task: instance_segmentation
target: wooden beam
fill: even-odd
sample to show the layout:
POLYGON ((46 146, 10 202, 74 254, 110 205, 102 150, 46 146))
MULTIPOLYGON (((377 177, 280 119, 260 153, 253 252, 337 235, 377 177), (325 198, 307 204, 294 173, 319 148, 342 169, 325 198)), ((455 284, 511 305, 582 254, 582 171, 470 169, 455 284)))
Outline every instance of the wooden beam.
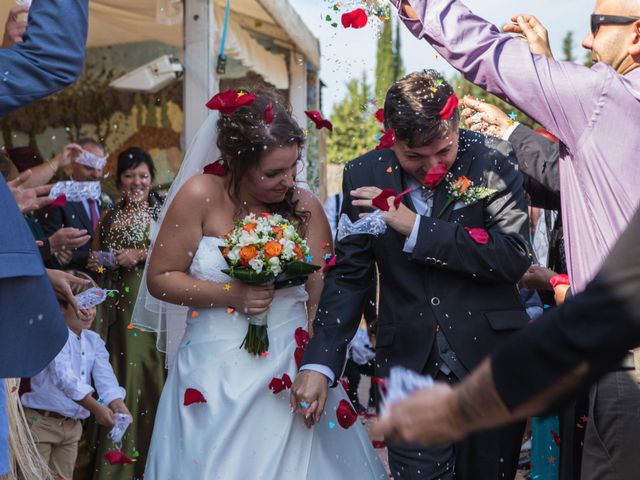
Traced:
POLYGON ((320 70, 320 46, 319 41, 308 28, 305 23, 300 17, 287 0, 257 0, 264 8, 284 30, 291 39, 293 43, 299 51, 303 53, 307 61, 311 63, 316 69, 320 70))
POLYGON ((217 52, 214 51, 214 39, 218 33, 215 21, 213 4, 215 0, 186 0, 184 7, 185 14, 184 19, 184 62, 185 72, 183 110, 185 119, 184 124, 184 137, 186 150, 200 127, 204 122, 209 112, 205 105, 212 95, 218 91, 218 79, 216 73, 217 52))

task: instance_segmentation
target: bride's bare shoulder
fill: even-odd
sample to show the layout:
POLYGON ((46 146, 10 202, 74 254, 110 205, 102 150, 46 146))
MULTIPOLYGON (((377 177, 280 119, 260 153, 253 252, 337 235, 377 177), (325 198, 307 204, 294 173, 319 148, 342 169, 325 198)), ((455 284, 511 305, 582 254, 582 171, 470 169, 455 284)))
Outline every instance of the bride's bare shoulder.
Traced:
POLYGON ((317 214, 323 212, 323 208, 321 202, 315 194, 309 190, 304 188, 296 187, 294 191, 293 198, 294 201, 298 201, 297 209, 310 212, 312 215, 317 214))
POLYGON ((223 198, 225 186, 224 179, 218 176, 207 174, 202 174, 191 177, 181 188, 176 196, 176 201, 189 203, 204 204, 217 201, 223 198))

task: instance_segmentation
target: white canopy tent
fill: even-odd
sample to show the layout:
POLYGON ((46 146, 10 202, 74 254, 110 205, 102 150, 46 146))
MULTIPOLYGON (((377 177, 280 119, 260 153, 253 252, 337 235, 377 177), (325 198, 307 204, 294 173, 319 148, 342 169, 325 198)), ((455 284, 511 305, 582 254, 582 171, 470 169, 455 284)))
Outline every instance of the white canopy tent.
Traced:
MULTIPOLYGON (((185 121, 185 139, 188 143, 207 114, 202 99, 209 98, 217 89, 216 64, 221 35, 220 31, 227 0, 90 0, 88 47, 100 47, 154 40, 184 49, 185 81, 184 109, 185 121)), ((280 89, 289 89, 291 103, 297 118, 304 118, 303 112, 307 106, 307 64, 316 70, 320 69, 320 50, 319 43, 287 0, 231 0, 231 18, 225 53, 230 58, 234 58, 280 89), (283 55, 270 52, 254 38, 256 34, 271 38, 277 46, 289 51, 288 64, 283 55)), ((0 0, 0 18, 5 18, 9 9, 15 4, 13 0, 0 0)))

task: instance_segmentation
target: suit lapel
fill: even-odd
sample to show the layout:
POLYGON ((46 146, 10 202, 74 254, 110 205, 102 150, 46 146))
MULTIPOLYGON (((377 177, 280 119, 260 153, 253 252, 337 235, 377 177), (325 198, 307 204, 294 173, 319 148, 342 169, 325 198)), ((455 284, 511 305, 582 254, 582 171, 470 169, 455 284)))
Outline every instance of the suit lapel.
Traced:
POLYGON ((87 231, 93 234, 93 226, 91 220, 87 214, 82 202, 70 202, 67 204, 71 209, 73 214, 77 216, 87 231))
MULTIPOLYGON (((456 160, 449 172, 453 175, 453 181, 462 176, 466 176, 471 166, 472 158, 472 152, 468 149, 464 131, 460 130, 459 150, 456 160)), ((433 208, 431 213, 431 217, 437 217, 447 203, 449 196, 447 189, 448 185, 448 181, 444 180, 437 186, 435 190, 433 208)), ((444 221, 449 221, 454 209, 454 203, 447 207, 440 219, 444 221)))

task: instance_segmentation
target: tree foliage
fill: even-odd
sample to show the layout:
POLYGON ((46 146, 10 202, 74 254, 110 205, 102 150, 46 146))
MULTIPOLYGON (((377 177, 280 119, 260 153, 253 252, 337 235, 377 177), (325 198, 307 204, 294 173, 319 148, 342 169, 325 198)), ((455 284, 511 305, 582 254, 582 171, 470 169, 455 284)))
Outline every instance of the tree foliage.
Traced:
POLYGON ((380 124, 373 118, 371 108, 371 100, 372 88, 368 83, 365 75, 359 80, 352 80, 346 84, 347 92, 344 98, 335 105, 331 117, 333 132, 328 135, 327 146, 328 159, 330 163, 345 163, 373 149, 377 143, 375 136, 380 132, 380 124))

